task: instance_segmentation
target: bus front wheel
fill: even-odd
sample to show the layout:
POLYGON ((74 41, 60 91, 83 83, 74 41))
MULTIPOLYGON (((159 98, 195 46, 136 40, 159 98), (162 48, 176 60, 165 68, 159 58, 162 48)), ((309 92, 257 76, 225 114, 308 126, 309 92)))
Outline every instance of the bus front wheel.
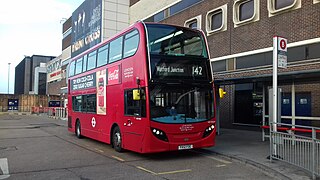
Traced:
POLYGON ((81 131, 81 127, 80 120, 77 120, 76 125, 76 132, 75 130, 76 135, 79 139, 82 138, 81 131))
POLYGON ((112 144, 114 148, 117 152, 122 152, 122 138, 120 130, 121 129, 117 126, 116 126, 113 131, 112 138, 112 144))

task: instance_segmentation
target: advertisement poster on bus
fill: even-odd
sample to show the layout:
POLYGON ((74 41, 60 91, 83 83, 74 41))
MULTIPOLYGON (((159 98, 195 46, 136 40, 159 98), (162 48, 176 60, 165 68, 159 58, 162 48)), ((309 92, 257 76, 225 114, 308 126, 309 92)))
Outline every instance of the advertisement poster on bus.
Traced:
POLYGON ((97 87, 96 85, 97 91, 97 114, 104 115, 106 115, 106 70, 102 70, 97 72, 96 77, 97 87))
POLYGON ((108 81, 108 85, 120 84, 118 83, 122 82, 120 80, 120 66, 116 66, 108 68, 108 77, 107 75, 108 81))
POLYGON ((74 79, 71 82, 70 80, 71 86, 70 84, 71 88, 71 91, 80 90, 88 89, 96 87, 96 73, 93 73, 91 74, 74 79))

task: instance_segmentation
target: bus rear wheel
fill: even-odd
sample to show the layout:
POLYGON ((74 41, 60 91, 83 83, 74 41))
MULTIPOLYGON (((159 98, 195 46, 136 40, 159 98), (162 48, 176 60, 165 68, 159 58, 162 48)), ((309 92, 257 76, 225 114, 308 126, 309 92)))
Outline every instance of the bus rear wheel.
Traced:
POLYGON ((77 120, 76 123, 76 128, 75 133, 76 135, 79 139, 82 138, 81 131, 81 127, 80 120, 77 120))
POLYGON ((113 131, 112 138, 112 144, 115 150, 115 151, 120 152, 122 152, 123 148, 122 150, 122 138, 120 130, 121 129, 117 126, 116 126, 113 131))

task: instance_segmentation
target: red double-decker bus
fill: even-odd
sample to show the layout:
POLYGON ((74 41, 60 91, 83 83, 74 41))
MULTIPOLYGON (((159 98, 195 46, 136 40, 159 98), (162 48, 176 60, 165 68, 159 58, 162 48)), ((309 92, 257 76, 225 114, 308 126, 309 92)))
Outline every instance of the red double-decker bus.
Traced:
POLYGON ((69 68, 68 89, 69 93, 68 102, 68 130, 75 133, 78 138, 83 136, 107 143, 112 145, 117 152, 125 149, 141 153, 148 153, 209 147, 214 145, 216 130, 214 87, 212 78, 207 45, 204 34, 200 31, 171 25, 137 22, 121 33, 81 54, 74 58, 70 63, 69 68))

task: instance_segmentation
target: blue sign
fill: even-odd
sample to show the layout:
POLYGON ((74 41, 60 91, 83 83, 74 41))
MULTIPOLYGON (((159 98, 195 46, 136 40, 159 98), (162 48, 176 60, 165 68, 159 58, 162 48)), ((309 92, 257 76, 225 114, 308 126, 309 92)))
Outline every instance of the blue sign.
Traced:
POLYGON ((8 99, 8 110, 18 110, 19 102, 19 100, 17 99, 8 99))
POLYGON ((72 17, 72 34, 71 57, 74 57, 88 49, 101 42, 102 18, 102 0, 85 0, 82 5, 79 6, 78 9, 73 12, 72 17))

